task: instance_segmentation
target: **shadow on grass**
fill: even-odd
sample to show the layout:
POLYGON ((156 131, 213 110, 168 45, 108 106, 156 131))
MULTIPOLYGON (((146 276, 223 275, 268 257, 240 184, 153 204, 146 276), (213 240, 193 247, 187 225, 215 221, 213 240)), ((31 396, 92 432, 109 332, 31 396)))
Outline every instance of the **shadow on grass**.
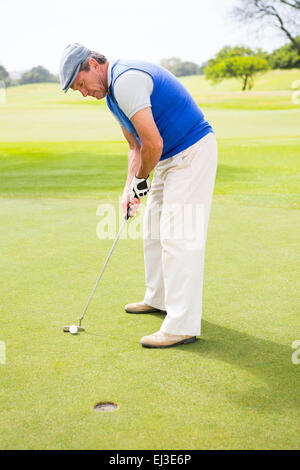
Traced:
MULTIPOLYGON (((202 325, 202 336, 194 343, 179 346, 165 350, 156 349, 151 351, 162 356, 166 351, 183 354, 189 354, 199 355, 201 362, 195 363, 195 374, 201 366, 201 375, 205 374, 205 360, 215 360, 221 363, 226 363, 233 366, 234 383, 230 383, 230 376, 224 391, 228 400, 242 407, 250 408, 258 412, 274 412, 284 414, 289 411, 300 412, 300 365, 294 365, 291 360, 294 348, 279 344, 272 341, 253 336, 203 320, 202 325), (260 380, 247 379, 243 374, 239 381, 236 373, 240 370, 248 372, 260 380)), ((105 332, 101 333, 88 331, 84 334, 103 337, 123 344, 132 344, 132 340, 138 342, 139 338, 133 339, 116 337, 105 332)), ((218 387, 223 387, 218 375, 221 368, 217 367, 215 383, 217 393, 221 392, 218 387)), ((163 320, 164 314, 156 313, 146 314, 157 319, 163 320)), ((224 375, 227 370, 224 366, 224 375)), ((138 318, 141 315, 134 315, 138 318)))
POLYGON ((245 392, 231 390, 228 398, 242 406, 250 407, 259 410, 266 410, 276 409, 281 412, 291 409, 300 409, 300 365, 294 365, 290 359, 294 350, 290 347, 242 333, 235 330, 211 323, 203 320, 202 337, 198 341, 187 346, 178 346, 188 352, 195 352, 203 358, 214 359, 231 364, 238 368, 246 370, 260 378, 266 385, 259 387, 251 388, 251 383, 245 392))

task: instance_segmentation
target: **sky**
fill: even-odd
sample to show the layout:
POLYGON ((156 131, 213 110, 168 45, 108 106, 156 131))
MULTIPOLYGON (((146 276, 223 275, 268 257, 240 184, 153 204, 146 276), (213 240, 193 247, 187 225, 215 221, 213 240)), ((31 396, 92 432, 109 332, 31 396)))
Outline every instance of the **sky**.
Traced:
POLYGON ((72 42, 78 42, 105 55, 108 59, 127 58, 145 60, 159 63, 162 58, 176 57, 200 64, 212 57, 225 45, 243 44, 271 51, 287 42, 286 37, 267 29, 258 36, 243 25, 233 22, 228 13, 237 0, 116 0, 112 1, 92 0, 0 0, 0 62, 9 72, 29 70, 33 66, 42 65, 54 73, 58 73, 60 57, 64 48, 72 42))

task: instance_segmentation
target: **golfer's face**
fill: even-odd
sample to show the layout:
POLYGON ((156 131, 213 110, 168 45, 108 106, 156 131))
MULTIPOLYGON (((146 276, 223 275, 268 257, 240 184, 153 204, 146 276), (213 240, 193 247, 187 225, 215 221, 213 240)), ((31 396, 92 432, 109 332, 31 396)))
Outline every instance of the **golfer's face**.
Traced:
POLYGON ((102 83, 99 75, 96 70, 92 69, 88 72, 84 71, 79 72, 71 88, 74 90, 79 90, 84 97, 91 96, 99 100, 105 97, 106 93, 106 89, 102 83))

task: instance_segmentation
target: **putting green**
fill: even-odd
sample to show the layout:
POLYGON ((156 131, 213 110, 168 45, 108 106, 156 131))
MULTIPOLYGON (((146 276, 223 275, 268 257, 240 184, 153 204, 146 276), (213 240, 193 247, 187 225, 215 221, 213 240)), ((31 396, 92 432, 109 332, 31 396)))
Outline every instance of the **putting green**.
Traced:
POLYGON ((102 105, 73 103, 74 97, 60 97, 64 104, 52 102, 59 99, 52 85, 29 87, 35 98, 23 97, 24 86, 10 91, 16 102, 0 108, 1 129, 0 158, 0 240, 2 281, 0 285, 1 340, 6 344, 6 364, 0 363, 0 441, 3 449, 299 449, 300 397, 300 366, 292 362, 293 342, 299 339, 299 312, 297 298, 300 286, 297 271, 299 264, 299 109, 261 111, 212 109, 219 143, 219 166, 207 241, 202 337, 195 343, 162 351, 141 348, 139 338, 159 329, 163 315, 129 315, 122 310, 125 303, 142 299, 144 292, 143 249, 136 219, 129 222, 128 230, 135 238, 125 236, 119 241, 85 318, 86 332, 76 335, 62 333, 62 326, 77 321, 114 240, 97 238, 97 228, 101 218, 97 208, 109 203, 116 209, 126 174, 126 145, 118 139, 114 118, 107 126, 107 134, 100 128, 98 138, 93 117, 108 115, 102 105), (115 402, 120 408, 112 413, 99 413, 92 408, 101 401, 115 402), (5 107, 10 118, 5 121, 5 107))
POLYGON ((120 240, 89 310, 85 322, 86 332, 76 336, 63 333, 62 326, 77 321, 113 241, 97 239, 95 231, 99 219, 96 212, 100 199, 2 199, 0 213, 5 231, 1 232, 1 267, 6 277, 0 288, 2 326, 0 338, 6 342, 7 364, 0 366, 1 440, 2 448, 108 449, 279 448, 298 448, 300 367, 291 363, 292 347, 299 327, 296 266, 300 263, 296 253, 299 224, 298 211, 283 209, 249 207, 216 198, 213 205, 207 251, 202 339, 191 345, 163 351, 143 350, 138 341, 142 335, 158 330, 162 320, 162 315, 130 316, 123 311, 123 304, 143 297, 143 257, 141 240, 120 240), (118 411, 106 415, 95 412, 92 407, 99 401, 112 401, 120 406, 118 411))

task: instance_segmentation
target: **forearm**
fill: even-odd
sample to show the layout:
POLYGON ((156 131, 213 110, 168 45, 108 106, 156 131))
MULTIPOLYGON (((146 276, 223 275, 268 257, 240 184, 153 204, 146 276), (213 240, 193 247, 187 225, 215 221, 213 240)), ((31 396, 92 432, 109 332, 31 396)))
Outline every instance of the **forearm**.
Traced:
POLYGON ((139 169, 141 165, 141 151, 140 147, 137 147, 130 149, 128 153, 128 169, 127 178, 124 190, 125 192, 129 192, 130 191, 130 187, 133 177, 135 176, 139 169))
POLYGON ((147 178, 156 165, 160 159, 162 151, 159 149, 152 147, 147 146, 143 146, 141 147, 140 156, 140 164, 135 175, 139 178, 147 178))

